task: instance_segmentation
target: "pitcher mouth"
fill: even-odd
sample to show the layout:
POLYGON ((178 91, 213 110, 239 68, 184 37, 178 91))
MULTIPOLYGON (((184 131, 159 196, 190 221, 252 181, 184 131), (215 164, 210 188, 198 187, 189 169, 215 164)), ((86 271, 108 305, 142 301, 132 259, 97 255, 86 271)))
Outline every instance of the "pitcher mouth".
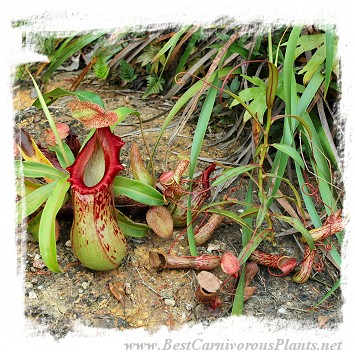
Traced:
POLYGON ((81 194, 94 194, 98 192, 104 187, 111 185, 118 172, 124 168, 119 159, 119 152, 124 143, 118 136, 114 135, 108 127, 98 128, 90 139, 79 153, 73 165, 67 168, 68 172, 70 173, 70 177, 68 180, 71 184, 73 189, 77 191, 81 194))

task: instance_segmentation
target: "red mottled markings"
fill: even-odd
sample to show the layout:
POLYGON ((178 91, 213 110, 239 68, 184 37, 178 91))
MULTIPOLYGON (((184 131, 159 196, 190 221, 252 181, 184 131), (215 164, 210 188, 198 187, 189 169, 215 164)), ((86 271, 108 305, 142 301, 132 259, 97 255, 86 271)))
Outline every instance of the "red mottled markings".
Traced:
POLYGON ((110 245, 108 244, 104 244, 105 249, 109 252, 110 250, 110 245))
POLYGON ((88 245, 89 244, 87 239, 86 241, 86 245, 88 245))

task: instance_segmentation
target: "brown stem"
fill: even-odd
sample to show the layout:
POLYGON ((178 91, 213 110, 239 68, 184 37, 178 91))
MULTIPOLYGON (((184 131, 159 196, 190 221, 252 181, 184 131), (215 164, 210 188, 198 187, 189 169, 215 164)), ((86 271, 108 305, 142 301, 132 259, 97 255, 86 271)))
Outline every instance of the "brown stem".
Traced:
POLYGON ((180 256, 169 254, 165 254, 161 252, 150 252, 149 255, 150 265, 155 268, 170 268, 175 269, 179 268, 184 269, 209 270, 212 270, 216 268, 220 265, 220 257, 211 255, 202 255, 197 257, 193 256, 180 256))

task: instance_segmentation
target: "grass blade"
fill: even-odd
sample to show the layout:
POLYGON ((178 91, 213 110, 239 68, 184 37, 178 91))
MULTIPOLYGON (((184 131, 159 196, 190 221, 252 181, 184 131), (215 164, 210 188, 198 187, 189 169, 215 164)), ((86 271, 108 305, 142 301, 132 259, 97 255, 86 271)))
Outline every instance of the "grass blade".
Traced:
POLYGON ((279 220, 284 221, 288 223, 300 232, 306 240, 309 247, 312 251, 315 248, 313 239, 311 235, 307 229, 306 229, 301 221, 292 217, 285 216, 276 214, 273 216, 279 220))
MULTIPOLYGON (((203 140, 204 138, 214 105, 217 92, 217 88, 211 87, 208 91, 204 104, 201 111, 194 135, 192 145, 190 158, 190 162, 189 177, 192 181, 196 165, 199 154, 201 149, 203 140)), ((193 227, 191 223, 192 222, 191 203, 191 195, 189 195, 188 203, 187 218, 187 227, 188 238, 191 255, 197 256, 197 252, 194 237, 193 227)), ((215 76, 213 83, 215 86, 217 83, 217 77, 215 76)), ((190 180, 189 191, 191 191, 192 187, 192 182, 190 180)))
POLYGON ((319 306, 321 304, 332 294, 339 288, 340 284, 340 279, 338 279, 333 286, 322 298, 318 303, 313 306, 313 308, 315 308, 319 306))
POLYGON ((326 33, 325 45, 326 47, 326 61, 325 76, 324 97, 325 99, 327 94, 327 93, 331 79, 332 70, 333 70, 334 61, 335 41, 334 31, 330 30, 329 29, 326 33))
POLYGON ((278 150, 291 157, 292 158, 304 169, 305 167, 303 160, 299 153, 298 154, 297 150, 290 146, 285 144, 284 144, 277 143, 269 145, 274 147, 278 150))
POLYGON ((213 187, 221 184, 226 181, 232 177, 234 177, 238 176, 242 174, 258 167, 258 165, 252 164, 248 164, 250 165, 246 165, 231 169, 226 169, 223 174, 218 177, 211 185, 211 187, 213 187))
MULTIPOLYGON (((244 304, 244 298, 245 278, 246 264, 244 264, 242 270, 238 283, 238 284, 233 302, 231 316, 241 316, 243 312, 244 304)), ((251 239, 252 231, 246 227, 242 226, 242 244, 244 248, 251 239)), ((250 205, 246 204, 244 208, 244 212, 248 211, 252 204, 252 181, 249 181, 248 189, 245 200, 250 205)), ((244 220, 247 225, 251 228, 253 222, 252 218, 245 218, 244 220)))
POLYGON ((66 166, 70 166, 70 162, 66 155, 65 151, 63 147, 63 143, 60 137, 54 121, 49 111, 41 92, 36 82, 30 72, 28 70, 28 73, 32 80, 39 100, 42 107, 43 111, 54 134, 56 141, 59 146, 60 150, 66 164, 66 166))

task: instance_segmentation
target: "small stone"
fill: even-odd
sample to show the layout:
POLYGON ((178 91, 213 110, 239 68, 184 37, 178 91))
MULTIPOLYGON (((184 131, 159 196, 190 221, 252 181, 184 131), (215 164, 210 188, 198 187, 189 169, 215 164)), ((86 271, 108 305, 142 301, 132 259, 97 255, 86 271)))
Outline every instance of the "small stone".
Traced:
POLYGON ((88 288, 89 284, 88 282, 83 282, 81 285, 84 290, 86 290, 88 288))
POLYGON ((243 213, 244 211, 244 209, 238 209, 238 213, 243 213))
POLYGON ((65 242, 65 246, 71 248, 71 241, 69 240, 65 242))
POLYGON ((33 288, 33 284, 30 282, 25 282, 24 287, 26 288, 24 289, 29 289, 33 288))
POLYGON ((208 244, 207 249, 208 252, 217 251, 221 250, 221 249, 220 245, 214 244, 208 244))
POLYGON ((277 312, 278 315, 283 315, 287 314, 287 311, 285 307, 282 307, 278 309, 277 312))
POLYGON ((132 293, 132 291, 130 283, 125 283, 124 286, 125 293, 128 295, 131 295, 132 293))
POLYGON ((193 309, 193 305, 189 303, 188 302, 185 306, 185 308, 187 311, 191 311, 193 309))
POLYGON ((30 291, 28 295, 29 298, 32 299, 37 299, 37 295, 34 291, 30 291))
POLYGON ((168 306, 175 306, 176 302, 174 299, 172 299, 166 298, 165 300, 164 298, 164 303, 168 306))
POLYGON ((81 294, 85 291, 83 289, 79 289, 78 293, 79 291, 79 294, 81 294))
POLYGON ((42 269, 46 266, 45 265, 39 254, 36 254, 34 258, 33 267, 40 269, 42 269))

